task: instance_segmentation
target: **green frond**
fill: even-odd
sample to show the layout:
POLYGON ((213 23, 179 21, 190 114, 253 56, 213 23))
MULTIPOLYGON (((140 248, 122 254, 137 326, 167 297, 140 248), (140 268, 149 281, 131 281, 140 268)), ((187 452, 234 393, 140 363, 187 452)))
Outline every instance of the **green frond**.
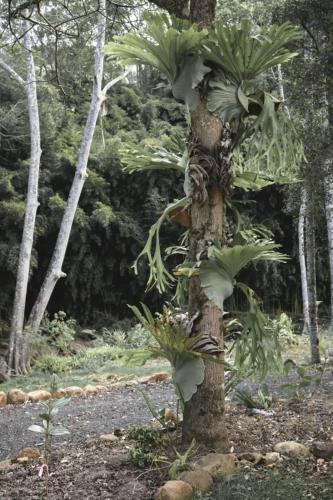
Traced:
POLYGON ((223 311, 224 301, 232 295, 234 288, 234 277, 247 265, 252 261, 259 260, 269 260, 279 262, 285 262, 286 256, 277 251, 280 246, 271 241, 263 241, 259 240, 251 245, 237 245, 220 249, 213 246, 209 248, 208 255, 208 259, 201 262, 198 269, 192 268, 194 272, 198 273, 200 278, 202 288, 207 297, 211 300, 223 311))
POLYGON ((235 364, 237 369, 259 374, 263 377, 270 371, 282 371, 281 350, 276 333, 269 328, 269 320, 260 308, 258 301, 253 290, 243 283, 236 283, 235 286, 241 290, 245 296, 249 305, 249 309, 244 320, 242 333, 236 341, 234 346, 235 352, 235 364))
POLYGON ((138 265, 138 261, 143 257, 147 257, 149 264, 149 272, 150 272, 147 284, 147 288, 149 289, 155 286, 160 293, 163 293, 176 279, 169 273, 164 264, 164 260, 162 256, 160 245, 160 230, 162 225, 172 211, 178 208, 185 208, 188 202, 187 198, 182 198, 184 199, 174 201, 168 205, 158 220, 150 229, 148 239, 144 248, 137 258, 133 266, 136 275, 138 271, 137 267, 138 265))
POLYGON ((184 100, 191 108, 195 107, 199 99, 196 87, 203 77, 211 69, 204 66, 203 61, 199 54, 199 50, 208 34, 207 30, 198 31, 197 25, 179 21, 174 22, 167 14, 153 14, 146 16, 147 24, 145 30, 138 33, 131 33, 121 36, 116 36, 113 42, 106 45, 105 50, 106 54, 117 58, 119 62, 125 65, 130 64, 146 64, 159 70, 171 83, 175 97, 184 100))
POLYGON ((185 136, 183 131, 176 130, 167 140, 167 146, 158 140, 150 141, 146 141, 138 145, 131 143, 124 143, 118 150, 119 157, 122 164, 123 171, 129 174, 136 172, 144 172, 148 170, 168 170, 173 169, 181 172, 185 172, 188 159, 187 152, 185 146, 185 136))
POLYGON ((285 23, 278 26, 272 26, 264 35, 254 35, 252 32, 252 24, 248 21, 243 21, 239 28, 235 26, 229 27, 225 26, 222 22, 217 22, 209 32, 209 36, 205 45, 205 56, 206 60, 222 70, 226 78, 239 86, 243 81, 254 79, 264 72, 278 64, 285 63, 298 54, 291 52, 286 48, 287 44, 300 38, 301 35, 299 30, 289 23, 285 23))

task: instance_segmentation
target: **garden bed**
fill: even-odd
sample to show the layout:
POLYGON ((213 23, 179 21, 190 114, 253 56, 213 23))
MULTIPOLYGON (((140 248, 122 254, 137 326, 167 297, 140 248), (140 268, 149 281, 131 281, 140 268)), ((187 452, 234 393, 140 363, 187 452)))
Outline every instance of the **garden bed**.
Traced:
MULTIPOLYGON (((62 421, 71 431, 65 442, 58 438, 50 469, 50 499, 106 499, 123 500, 152 498, 157 487, 166 479, 169 464, 163 463, 157 468, 140 469, 128 461, 128 448, 134 444, 126 440, 125 435, 116 442, 104 442, 91 436, 113 431, 115 427, 149 424, 150 416, 139 394, 133 389, 120 389, 100 397, 93 396, 87 400, 80 399, 71 402, 64 412, 65 416, 62 421)), ((232 450, 237 453, 255 450, 263 452, 272 451, 275 444, 282 441, 296 440, 310 447, 314 441, 333 442, 333 397, 322 385, 312 397, 308 396, 301 401, 278 400, 273 403, 269 415, 252 413, 242 406, 232 403, 228 403, 227 420, 232 450)), ((206 498, 224 499, 269 499, 288 498, 298 500, 305 498, 333 499, 332 462, 310 458, 297 461, 286 459, 279 465, 271 469, 244 467, 227 483, 223 483, 221 488, 217 483, 214 493, 206 498), (295 487, 288 496, 288 486, 295 478, 295 487), (320 490, 323 496, 317 496, 320 490)), ((32 499, 42 497, 43 481, 38 478, 39 462, 34 462, 23 466, 12 465, 9 469, 0 471, 1 500, 25 498, 32 499)), ((31 422, 31 410, 36 417, 39 406, 29 404, 25 407, 14 407, 6 414, 7 408, 0 411, 2 432, 6 421, 12 422, 3 435, 10 433, 11 451, 6 454, 12 456, 14 452, 25 446, 41 444, 42 438, 25 430, 31 422)), ((148 388, 149 395, 158 406, 163 406, 172 400, 172 387, 166 382, 148 388)), ((183 449, 179 439, 177 446, 179 450, 183 449)), ((196 454, 205 452, 202 448, 196 450, 196 454)))

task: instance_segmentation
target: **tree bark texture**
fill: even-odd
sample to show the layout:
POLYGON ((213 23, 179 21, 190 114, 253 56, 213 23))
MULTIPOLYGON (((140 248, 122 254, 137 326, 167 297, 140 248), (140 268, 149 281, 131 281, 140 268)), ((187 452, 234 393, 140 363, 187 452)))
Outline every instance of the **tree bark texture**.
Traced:
MULTIPOLYGON (((216 449, 227 450, 229 447, 224 417, 225 408, 224 395, 224 368, 222 364, 205 361, 205 381, 200 385, 190 401, 185 404, 183 427, 183 437, 185 441, 196 440, 216 449)), ((208 248, 216 238, 223 244, 224 193, 221 185, 217 183, 216 179, 211 178, 207 186, 207 198, 202 202, 193 198, 190 210, 191 226, 189 255, 194 260, 199 255, 204 256, 208 248)), ((194 322, 192 334, 205 333, 217 338, 223 349, 223 312, 206 297, 201 288, 199 277, 190 277, 189 290, 189 312, 191 316, 199 312, 198 319, 194 322)), ((195 140, 210 154, 212 158, 216 158, 216 151, 220 146, 226 130, 221 121, 209 112, 203 99, 196 110, 191 115, 191 140, 195 140)), ((190 7, 191 20, 203 26, 211 24, 214 19, 215 7, 215 1, 208 0, 202 1, 192 0, 190 7)), ((219 356, 223 361, 223 353, 219 356)))
POLYGON ((308 285, 307 280, 306 258, 305 251, 305 226, 307 207, 307 196, 306 198, 307 190, 303 187, 302 191, 302 195, 299 213, 298 226, 298 236, 299 258, 301 277, 302 301, 303 318, 304 322, 303 329, 303 333, 309 334, 309 326, 310 322, 309 313, 308 285))
POLYGON ((311 362, 314 364, 320 363, 319 344, 318 322, 317 311, 318 308, 317 303, 316 278, 316 247, 315 232, 314 209, 314 205, 312 184, 310 176, 308 176, 305 182, 306 195, 307 201, 307 215, 306 219, 307 223, 306 230, 306 255, 307 277, 308 289, 309 311, 309 336, 310 340, 311 362))
POLYGON ((330 268, 330 294, 331 292, 330 301, 330 326, 333 330, 333 165, 331 160, 328 160, 326 167, 326 174, 324 178, 325 198, 325 209, 327 226, 328 242, 329 270, 330 268))
POLYGON ((96 124, 100 109, 104 96, 102 89, 103 71, 104 59, 103 50, 105 43, 105 29, 106 25, 105 6, 105 0, 100 0, 99 4, 99 8, 95 54, 95 67, 94 82, 91 101, 90 108, 85 127, 78 157, 75 175, 70 191, 53 254, 47 271, 46 276, 30 315, 28 323, 31 330, 36 332, 39 327, 50 298, 58 279, 65 276, 62 270, 62 267, 65 256, 76 211, 84 184, 87 177, 87 165, 96 124))
POLYGON ((33 245, 35 223, 38 206, 38 188, 41 150, 40 143, 40 130, 38 106, 35 68, 31 44, 31 33, 29 23, 25 21, 24 49, 24 53, 27 71, 27 78, 25 84, 28 106, 30 130, 30 138, 31 146, 27 194, 25 214, 22 238, 20 249, 15 292, 12 316, 9 349, 8 365, 9 370, 14 369, 15 373, 26 371, 25 363, 22 355, 23 341, 23 334, 27 291, 30 269, 31 256, 33 245))

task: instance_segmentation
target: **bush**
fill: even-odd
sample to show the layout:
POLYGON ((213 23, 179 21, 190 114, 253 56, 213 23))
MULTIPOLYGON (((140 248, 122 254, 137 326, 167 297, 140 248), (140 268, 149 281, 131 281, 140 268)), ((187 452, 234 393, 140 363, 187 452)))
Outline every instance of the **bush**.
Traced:
POLYGON ((38 371, 53 373, 57 374, 70 372, 75 369, 95 369, 100 367, 108 361, 118 359, 122 355, 122 350, 118 348, 106 345, 104 346, 84 349, 76 355, 61 356, 56 354, 46 354, 40 357, 34 364, 34 369, 38 371))
POLYGON ((145 348, 155 343, 154 338, 142 325, 138 324, 133 327, 126 333, 123 329, 116 329, 111 331, 105 328, 103 330, 103 337, 105 342, 111 346, 119 347, 124 349, 141 348, 145 348))
POLYGON ((273 331, 277 334, 279 341, 283 347, 289 347, 293 345, 297 345, 299 342, 299 338, 295 335, 293 322, 291 318, 285 313, 281 313, 277 319, 273 319, 271 323, 271 327, 273 331))
POLYGON ((67 373, 78 367, 77 366, 77 358, 74 356, 61 356, 54 354, 47 354, 42 356, 35 362, 34 366, 34 370, 39 371, 57 374, 63 373, 67 373))
POLYGON ((72 319, 66 319, 66 312, 60 311, 54 314, 54 317, 51 321, 47 316, 44 320, 41 326, 40 331, 41 336, 45 336, 48 342, 51 346, 56 348, 60 353, 67 354, 71 354, 71 347, 74 340, 75 335, 76 331, 76 321, 72 319))

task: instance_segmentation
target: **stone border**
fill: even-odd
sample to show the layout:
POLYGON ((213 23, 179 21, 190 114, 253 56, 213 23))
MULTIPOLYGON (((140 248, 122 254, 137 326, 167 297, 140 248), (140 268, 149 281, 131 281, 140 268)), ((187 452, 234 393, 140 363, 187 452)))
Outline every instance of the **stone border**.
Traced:
POLYGON ((0 408, 4 407, 7 405, 15 405, 27 403, 27 401, 34 402, 44 401, 52 399, 58 399, 64 397, 78 397, 95 395, 121 388, 135 386, 139 384, 153 384, 167 380, 170 377, 168 373, 164 372, 158 372, 148 376, 139 378, 134 380, 113 383, 107 386, 103 385, 94 385, 90 384, 82 388, 78 386, 72 386, 59 389, 53 393, 45 390, 36 390, 26 393, 22 390, 18 388, 14 388, 7 392, 0 391, 0 408))

